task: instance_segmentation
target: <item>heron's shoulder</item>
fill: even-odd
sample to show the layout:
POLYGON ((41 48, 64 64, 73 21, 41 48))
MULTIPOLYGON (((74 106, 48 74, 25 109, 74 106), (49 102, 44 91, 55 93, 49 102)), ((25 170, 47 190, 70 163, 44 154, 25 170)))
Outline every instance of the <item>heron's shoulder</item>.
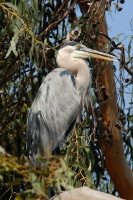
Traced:
POLYGON ((48 80, 52 81, 53 79, 53 81, 57 79, 59 82, 59 79, 66 78, 72 79, 73 82, 75 78, 74 77, 73 73, 68 70, 61 68, 57 68, 53 70, 46 76, 47 77, 43 80, 47 81, 48 80))
POLYGON ((68 87, 72 84, 75 88, 76 86, 76 84, 75 77, 72 72, 71 72, 68 70, 62 68, 58 68, 54 70, 53 70, 51 74, 51 77, 54 77, 55 80, 53 81, 60 83, 60 81, 63 85, 63 87, 68 87), (57 73, 57 76, 54 74, 57 73))

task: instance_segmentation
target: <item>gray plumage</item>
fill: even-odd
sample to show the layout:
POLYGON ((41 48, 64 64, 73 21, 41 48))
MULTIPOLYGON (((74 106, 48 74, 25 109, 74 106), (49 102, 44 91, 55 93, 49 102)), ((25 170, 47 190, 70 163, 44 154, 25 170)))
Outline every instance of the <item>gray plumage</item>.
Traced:
POLYGON ((27 131, 29 140, 28 144, 29 148, 29 156, 33 163, 37 162, 35 158, 36 154, 41 152, 43 155, 45 150, 49 153, 49 150, 53 151, 63 140, 66 132, 69 128, 71 124, 76 118, 78 114, 80 104, 79 100, 79 96, 72 73, 66 70, 57 68, 50 73, 45 79, 42 83, 40 88, 33 103, 29 114, 27 131), (68 90, 69 87, 72 90, 68 90), (30 133, 32 133, 32 138, 30 134, 30 133), (65 101, 65 106, 63 105, 65 101), (50 149, 46 149, 49 147, 50 149))
POLYGON ((85 105, 88 106, 90 97, 90 90, 91 80, 89 67, 84 59, 88 57, 97 57, 101 59, 109 60, 113 60, 114 56, 106 54, 89 49, 83 45, 78 43, 73 42, 69 42, 60 49, 57 55, 57 63, 60 68, 58 68, 49 73, 43 81, 33 102, 30 110, 28 118, 27 131, 27 145, 30 159, 33 165, 37 165, 38 163, 37 155, 44 155, 49 156, 52 151, 62 143, 66 135, 70 134, 73 129, 77 116, 81 112, 85 105))

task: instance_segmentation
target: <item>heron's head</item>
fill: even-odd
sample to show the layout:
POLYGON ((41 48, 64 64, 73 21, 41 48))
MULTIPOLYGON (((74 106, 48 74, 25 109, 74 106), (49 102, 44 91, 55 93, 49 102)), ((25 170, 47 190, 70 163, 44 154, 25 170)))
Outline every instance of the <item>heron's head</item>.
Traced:
POLYGON ((117 60, 117 57, 112 55, 101 52, 88 48, 85 46, 79 43, 75 42, 69 42, 67 43, 60 48, 58 52, 57 57, 60 56, 65 59, 76 58, 82 59, 91 58, 91 57, 93 58, 97 58, 110 61, 114 61, 117 60))

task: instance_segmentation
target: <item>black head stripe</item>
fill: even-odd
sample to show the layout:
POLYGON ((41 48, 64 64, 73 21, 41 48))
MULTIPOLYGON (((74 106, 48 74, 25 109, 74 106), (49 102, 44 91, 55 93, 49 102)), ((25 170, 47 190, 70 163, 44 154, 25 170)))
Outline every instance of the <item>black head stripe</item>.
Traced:
POLYGON ((74 46, 80 43, 72 41, 71 41, 70 42, 66 42, 65 44, 60 47, 60 49, 65 47, 66 46, 74 46))

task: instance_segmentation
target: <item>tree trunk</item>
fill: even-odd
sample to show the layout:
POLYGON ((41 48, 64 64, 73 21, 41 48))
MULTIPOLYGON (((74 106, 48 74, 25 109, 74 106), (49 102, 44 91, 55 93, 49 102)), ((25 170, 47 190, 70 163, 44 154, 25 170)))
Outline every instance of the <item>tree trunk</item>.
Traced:
MULTIPOLYGON (((106 96, 107 100, 105 98, 105 103, 101 102, 100 105, 100 113, 103 118, 103 122, 104 124, 107 128, 107 130, 111 131, 112 136, 113 144, 112 146, 109 145, 106 140, 102 139, 102 152, 104 157, 105 155, 105 166, 117 190, 122 198, 127 198, 125 199, 132 200, 133 198, 133 174, 127 162, 124 154, 123 145, 123 141, 121 131, 114 124, 119 123, 118 114, 117 100, 116 95, 116 91, 113 72, 113 67, 112 63, 108 63, 108 65, 102 71, 101 68, 103 66, 97 65, 97 66, 101 72, 99 77, 97 77, 97 83, 99 88, 99 92, 101 90, 101 86, 104 86, 106 92, 106 96)), ((100 25, 100 31, 106 34, 107 34, 107 29, 105 16, 100 25)), ((104 37, 100 37, 103 44, 108 44, 108 40, 104 37)))
MULTIPOLYGON (((104 67, 100 65, 98 60, 97 64, 98 70, 100 72, 97 76, 97 80, 96 80, 99 92, 101 93, 101 87, 103 86, 104 90, 103 101, 100 102, 100 113, 103 118, 103 122, 106 128, 105 129, 107 136, 109 135, 107 134, 112 134, 112 142, 109 144, 106 139, 103 139, 103 136, 101 132, 102 143, 102 147, 101 145, 103 155, 105 159, 105 166, 117 190, 121 197, 126 199, 131 200, 133 199, 133 174, 127 162, 124 154, 123 145, 122 132, 114 125, 119 122, 118 116, 118 112, 115 83, 114 79, 113 70, 113 66, 111 62, 110 62, 104 67)), ((105 6, 105 0, 101 0, 103 1, 97 2, 97 7, 99 10, 96 17, 99 19, 103 11, 105 6)), ((104 19, 100 20, 100 32, 101 32, 107 35, 107 28, 105 16, 103 14, 103 18, 104 19)), ((100 46, 104 45, 105 44, 109 46, 108 41, 105 37, 101 36, 98 41, 97 45, 100 50, 100 46)))

